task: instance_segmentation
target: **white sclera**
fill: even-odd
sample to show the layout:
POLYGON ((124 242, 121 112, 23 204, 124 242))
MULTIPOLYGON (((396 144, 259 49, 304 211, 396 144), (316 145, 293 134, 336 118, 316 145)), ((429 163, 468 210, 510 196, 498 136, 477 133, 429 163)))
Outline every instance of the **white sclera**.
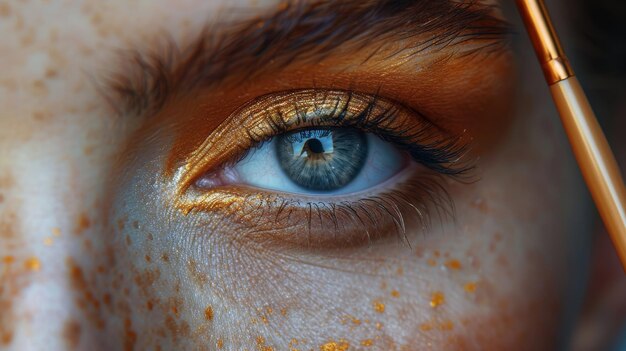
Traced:
POLYGON ((244 184, 268 190, 307 195, 341 195, 354 193, 367 190, 387 180, 399 172, 406 164, 405 158, 402 152, 389 143, 372 134, 367 134, 368 154, 362 169, 352 181, 342 188, 328 192, 321 192, 307 189, 296 184, 283 172, 276 154, 275 138, 263 144, 260 148, 252 150, 246 157, 234 166, 234 170, 238 175, 239 181, 244 184))

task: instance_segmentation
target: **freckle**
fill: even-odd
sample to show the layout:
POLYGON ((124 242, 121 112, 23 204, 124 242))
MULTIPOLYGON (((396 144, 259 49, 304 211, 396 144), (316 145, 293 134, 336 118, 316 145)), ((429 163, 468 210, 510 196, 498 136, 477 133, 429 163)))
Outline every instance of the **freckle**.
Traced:
POLYGON ((45 240, 43 241, 45 246, 51 246, 53 243, 53 238, 51 237, 47 237, 43 239, 45 240))
POLYGON ((80 235, 91 226, 91 222, 89 218, 86 213, 81 213, 78 217, 75 224, 74 233, 76 235, 80 235))
POLYGON ((379 313, 383 313, 385 310, 385 304, 380 301, 381 300, 374 300, 373 305, 375 311, 379 313))
POLYGON ((102 18, 100 14, 96 12, 96 13, 93 14, 90 19, 91 23, 95 26, 99 25, 102 21, 102 18))
POLYGON ((440 252, 437 250, 436 249, 433 253, 434 257, 438 257, 436 258, 440 257, 440 252))
POLYGON ((464 290, 469 293, 474 293, 476 290, 476 283, 474 282, 469 282, 464 285, 464 290))
POLYGON ((212 306, 207 306, 205 310, 205 319, 208 321, 212 321, 214 317, 214 314, 212 306))
POLYGON ((369 347, 373 345, 373 340, 371 339, 364 339, 366 340, 362 340, 361 343, 362 346, 369 347))
POLYGON ((46 96, 48 93, 48 89, 44 81, 40 80, 34 80, 32 84, 34 91, 35 94, 42 96, 46 96))
POLYGON ((162 253, 161 258, 161 260, 165 262, 169 262, 169 257, 167 253, 162 253))
POLYGON ((454 327, 454 325, 452 321, 448 320, 439 324, 439 329, 445 331, 449 331, 453 329, 454 327))
POLYGON ((139 222, 137 221, 133 221, 132 224, 133 228, 135 229, 139 229, 139 222))
POLYGON ((402 267, 398 267, 396 273, 398 276, 402 276, 403 274, 403 269, 402 267))
POLYGON ((11 6, 10 8, 9 4, 2 2, 4 3, 0 3, 0 17, 5 17, 5 18, 10 16, 12 11, 11 10, 11 6))
POLYGON ((505 255, 501 254, 497 257, 496 261, 499 266, 504 267, 508 267, 509 265, 508 259, 505 255))
POLYGON ((3 203, 4 201, 4 195, 2 194, 0 194, 0 203, 3 203))
POLYGON ((66 343, 68 349, 75 349, 78 345, 80 340, 81 334, 81 325, 76 321, 71 319, 66 321, 62 331, 62 335, 66 343))
POLYGON ((447 261, 445 264, 447 268, 454 270, 458 270, 462 268, 462 267, 461 263, 457 260, 455 259, 454 259, 447 261))
POLYGON ((153 235, 152 233, 148 233, 147 236, 148 240, 153 241, 153 235))
POLYGON ((442 292, 438 291, 431 294, 430 306, 433 308, 436 308, 441 305, 445 302, 445 296, 442 292))
POLYGON ((31 257, 25 261, 25 265, 26 269, 33 271, 39 271, 41 267, 41 264, 38 258, 34 257, 31 257))
POLYGON ((103 303, 108 306, 111 304, 111 294, 107 293, 106 292, 103 296, 103 303))
POLYGON ((427 262, 428 265, 431 266, 436 266, 437 264, 437 262, 433 259, 428 259, 427 262))
POLYGON ((91 156, 93 153, 95 149, 95 146, 91 146, 91 145, 83 148, 83 151, 84 155, 89 156, 91 156))
POLYGON ((375 324, 375 326, 377 330, 381 330, 383 326, 382 323, 378 322, 375 324))
POLYGON ((287 310, 286 308, 282 308, 280 311, 280 313, 282 316, 286 316, 287 314, 287 310))
POLYGON ((137 336, 136 332, 132 329, 132 321, 128 318, 126 318, 124 322, 124 329, 125 333, 124 344, 124 349, 128 351, 133 350, 136 342, 137 336))
POLYGON ((397 298, 401 295, 400 294, 399 291, 395 290, 392 290, 391 292, 391 296, 397 298))
POLYGON ((3 332, 0 340, 2 343, 2 344, 6 345, 10 344, 13 338, 13 333, 9 331, 4 331, 6 332, 3 332))
POLYGON ((3 263, 8 265, 12 264, 15 260, 13 256, 4 256, 2 262, 3 260, 3 263))
POLYGON ((424 323, 420 324, 420 330, 423 331, 429 331, 433 329, 433 325, 429 323, 424 323))
POLYGON ((40 122, 47 121, 51 119, 52 115, 50 112, 38 111, 34 111, 32 114, 33 119, 40 122))
POLYGON ((121 218, 117 220, 117 224, 118 230, 122 231, 125 227, 125 223, 124 219, 121 218))
POLYGON ((145 255, 145 259, 147 262, 151 262, 151 256, 149 255, 145 255))
POLYGON ((126 245, 129 246, 132 244, 132 243, 131 239, 129 235, 126 235, 125 242, 126 240, 126 245))
POLYGON ((218 349, 222 349, 224 347, 224 343, 223 339, 219 338, 216 343, 216 344, 218 348, 218 349))
POLYGON ((49 79, 50 78, 56 78, 54 77, 58 76, 58 71, 55 69, 51 68, 47 68, 45 72, 45 77, 49 79))
POLYGON ((483 213, 487 213, 489 212, 489 208, 486 201, 482 198, 476 198, 471 204, 471 206, 477 209, 481 212, 483 213))
POLYGON ((61 235, 61 231, 60 228, 56 227, 55 227, 53 228, 52 229, 52 235, 55 237, 59 237, 61 235))

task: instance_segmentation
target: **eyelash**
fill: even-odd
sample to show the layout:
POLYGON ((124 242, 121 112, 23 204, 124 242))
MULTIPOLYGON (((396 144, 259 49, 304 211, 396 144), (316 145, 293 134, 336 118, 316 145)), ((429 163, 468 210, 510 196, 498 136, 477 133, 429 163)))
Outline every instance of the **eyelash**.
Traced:
MULTIPOLYGON (((405 151, 415 162, 424 166, 421 170, 401 173, 387 182, 389 189, 374 194, 354 195, 347 199, 324 201, 317 199, 296 199, 287 195, 272 193, 239 185, 222 186, 214 189, 202 189, 196 186, 189 187, 193 201, 184 205, 183 211, 203 211, 208 213, 222 209, 222 214, 240 227, 239 233, 250 232, 248 236, 242 234, 238 241, 245 237, 260 244, 265 244, 269 241, 277 245, 288 243, 308 247, 346 247, 367 244, 381 236, 393 233, 410 246, 406 226, 417 225, 424 229, 429 229, 433 212, 441 219, 445 216, 454 217, 454 204, 444 185, 446 178, 463 179, 474 167, 460 160, 467 150, 459 137, 450 136, 416 112, 408 110, 396 102, 391 103, 380 96, 365 95, 347 91, 330 91, 321 99, 326 104, 329 96, 338 98, 329 108, 313 118, 309 115, 300 113, 298 99, 288 101, 287 111, 295 111, 297 117, 293 120, 286 119, 280 112, 264 110, 261 119, 254 121, 269 128, 243 128, 248 139, 243 145, 237 145, 241 150, 233 151, 227 161, 215 164, 210 168, 213 172, 233 166, 253 150, 260 147, 277 135, 307 128, 356 128, 373 134, 405 151), (350 110, 353 98, 361 103, 358 111, 350 110), (305 219, 293 221, 296 216, 305 219), (305 238, 301 231, 308 233, 305 238), (345 97, 342 104, 340 97, 345 97)), ((298 91, 284 94, 298 96, 298 91)), ((227 119, 227 124, 236 122, 227 119)))
MULTIPOLYGON (((354 128, 377 135, 381 139, 392 144, 408 154, 412 160, 421 164, 428 168, 441 174, 453 176, 461 178, 472 170, 473 166, 466 162, 460 162, 467 151, 467 145, 462 143, 459 137, 439 137, 434 130, 439 128, 428 122, 412 126, 416 128, 405 129, 389 127, 400 111, 394 107, 385 109, 383 113, 373 116, 379 100, 379 96, 372 96, 355 120, 344 123, 346 111, 349 101, 341 109, 337 103, 332 110, 325 112, 325 118, 310 122, 300 118, 294 123, 287 123, 278 115, 268 115, 266 120, 271 128, 271 134, 265 133, 258 135, 247 133, 253 144, 248 150, 243 151, 240 156, 225 165, 232 165, 240 161, 247 156, 249 152, 262 147, 267 142, 278 135, 296 131, 318 127, 327 128, 354 128)), ((348 101, 351 100, 353 92, 347 91, 348 101)), ((297 110, 297 104, 293 108, 297 110)), ((442 133, 439 129, 437 133, 442 133)))

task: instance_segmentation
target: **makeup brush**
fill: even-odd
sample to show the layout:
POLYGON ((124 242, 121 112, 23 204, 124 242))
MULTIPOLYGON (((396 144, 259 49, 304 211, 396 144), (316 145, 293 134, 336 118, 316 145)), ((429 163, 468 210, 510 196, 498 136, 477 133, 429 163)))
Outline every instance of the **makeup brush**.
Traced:
POLYGON ((611 149, 584 93, 563 51, 560 41, 552 24, 546 6, 542 0, 516 0, 518 8, 536 52, 573 151, 585 181, 624 268, 626 271, 626 193, 623 180, 611 149))

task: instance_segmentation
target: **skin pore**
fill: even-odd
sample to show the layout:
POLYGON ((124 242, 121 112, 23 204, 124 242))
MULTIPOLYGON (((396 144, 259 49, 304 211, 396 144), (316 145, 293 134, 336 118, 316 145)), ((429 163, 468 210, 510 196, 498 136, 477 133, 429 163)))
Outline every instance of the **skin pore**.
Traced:
MULTIPOLYGON (((14 34, 0 39, 3 72, 0 78, 0 349, 96 350, 122 349, 275 350, 551 350, 563 343, 563 320, 568 312, 572 272, 585 262, 573 261, 589 227, 584 191, 527 39, 514 36, 508 49, 485 55, 450 55, 455 46, 436 47, 394 67, 393 46, 373 54, 365 48, 335 52, 315 62, 298 62, 222 86, 205 85, 170 98, 157 109, 136 109, 130 119, 123 101, 115 99, 105 78, 119 81, 133 64, 120 57, 119 50, 160 51, 163 37, 182 48, 204 28, 216 31, 237 23, 280 11, 286 5, 269 1, 213 1, 186 0, 173 5, 167 1, 51 2, 0 3, 0 32, 14 34), (266 215, 244 216, 226 205, 213 212, 180 210, 175 171, 239 107, 262 95, 288 90, 311 89, 358 89, 360 93, 388 95, 427 114, 446 130, 464 133, 472 139, 476 171, 474 181, 462 182, 446 178, 443 184, 454 203, 454 216, 435 214, 429 227, 407 220, 407 242, 392 233, 360 245, 284 245, 278 232, 268 241, 253 235, 266 215)), ((505 7, 503 14, 520 32, 514 12, 505 7)))

